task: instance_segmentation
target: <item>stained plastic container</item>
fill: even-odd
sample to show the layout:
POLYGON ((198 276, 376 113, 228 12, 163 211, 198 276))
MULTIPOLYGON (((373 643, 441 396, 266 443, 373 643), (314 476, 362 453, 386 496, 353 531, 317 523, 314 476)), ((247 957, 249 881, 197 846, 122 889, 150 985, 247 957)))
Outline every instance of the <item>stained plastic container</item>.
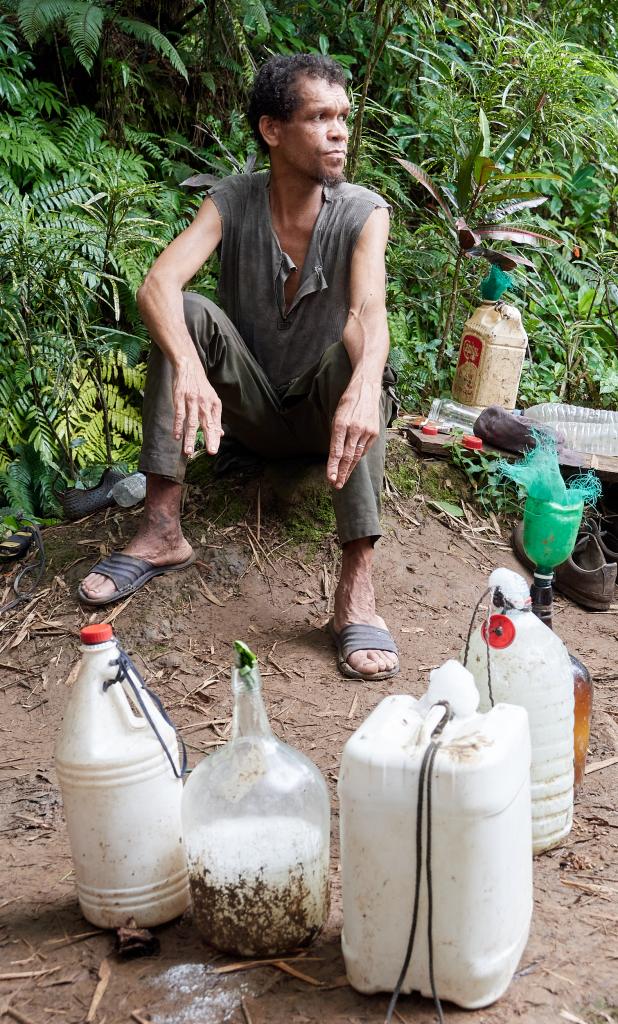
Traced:
POLYGON ((515 306, 502 301, 495 302, 487 300, 482 302, 465 324, 461 340, 457 366, 453 383, 452 396, 455 401, 470 406, 484 408, 491 405, 498 405, 507 410, 513 410, 516 406, 519 385, 528 339, 522 323, 521 315, 515 306))
POLYGON ((302 754, 277 739, 271 732, 261 694, 261 681, 256 657, 240 642, 236 642, 237 662, 232 674, 234 708, 231 739, 227 745, 202 761, 191 773, 183 796, 183 818, 195 924, 208 943, 224 951, 249 956, 270 956, 290 951, 313 940, 327 919, 330 830, 330 807, 327 786, 315 765, 302 754))
POLYGON ((526 708, 529 718, 532 753, 531 773, 533 850, 536 854, 559 844, 568 834, 572 825, 573 807, 574 707, 573 672, 568 651, 559 637, 532 613, 527 582, 520 576, 508 569, 499 569, 490 575, 489 584, 498 588, 494 597, 495 612, 486 624, 473 632, 470 642, 467 666, 473 674, 480 694, 480 708, 485 711, 491 707, 488 671, 488 655, 490 660, 491 692, 495 702, 506 702, 526 708))
MULTIPOLYGON (((530 745, 526 712, 520 707, 502 704, 485 714, 477 713, 478 695, 470 673, 453 660, 431 675, 428 693, 419 701, 408 695, 387 696, 345 744, 339 780, 343 906, 342 946, 349 983, 360 992, 393 991, 404 961, 413 911, 416 862, 416 815, 420 768, 432 728, 445 710, 434 703, 442 699, 449 701, 455 715, 443 731, 432 774, 431 848, 433 955, 437 995, 470 1009, 488 1005, 505 993, 528 938, 532 907, 532 869, 530 799, 530 745)), ((401 990, 431 996, 428 961, 426 877, 422 875, 417 929, 411 960, 401 990)))
POLYGON ((68 701, 55 748, 55 766, 62 794, 80 905, 85 918, 100 928, 117 928, 133 918, 141 928, 162 924, 182 914, 189 904, 189 889, 181 823, 182 784, 154 731, 154 724, 180 776, 178 748, 174 729, 138 678, 133 666, 126 664, 131 681, 118 679, 119 647, 108 624, 85 627, 81 632, 82 665, 68 701), (136 697, 136 691, 151 721, 147 718, 136 697))

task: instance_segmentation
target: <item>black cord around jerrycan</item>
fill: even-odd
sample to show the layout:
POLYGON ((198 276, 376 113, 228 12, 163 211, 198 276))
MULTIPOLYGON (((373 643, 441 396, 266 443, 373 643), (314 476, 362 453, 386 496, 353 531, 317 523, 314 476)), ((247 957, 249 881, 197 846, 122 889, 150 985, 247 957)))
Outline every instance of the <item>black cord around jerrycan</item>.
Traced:
POLYGON ((443 706, 446 712, 431 732, 430 741, 424 753, 419 774, 416 826, 416 868, 412 919, 407 948, 402 968, 389 1004, 384 1024, 391 1024, 393 1015, 410 962, 414 944, 418 918, 422 862, 422 827, 423 811, 426 788, 427 809, 425 869, 427 890, 427 933, 429 973, 431 989, 439 1024, 445 1024, 441 1005, 435 986, 433 955, 433 893, 431 860, 432 826, 432 774, 435 758, 441 742, 436 739, 442 732, 453 714, 449 703, 443 699, 431 707, 443 706))

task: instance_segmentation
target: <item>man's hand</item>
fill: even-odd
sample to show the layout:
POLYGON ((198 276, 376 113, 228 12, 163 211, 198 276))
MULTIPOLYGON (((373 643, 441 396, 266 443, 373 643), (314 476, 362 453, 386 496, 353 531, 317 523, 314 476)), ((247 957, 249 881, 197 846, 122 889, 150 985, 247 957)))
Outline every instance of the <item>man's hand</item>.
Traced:
POLYGON ((221 402, 215 391, 208 381, 202 364, 197 357, 182 357, 175 365, 172 389, 174 409, 174 424, 173 429, 176 440, 180 440, 184 434, 183 453, 188 456, 192 455, 195 447, 197 429, 201 426, 204 434, 206 449, 212 456, 217 452, 223 431, 221 427, 221 402))
POLYGON ((362 380, 356 381, 352 380, 339 401, 331 426, 331 441, 327 469, 327 477, 330 483, 338 489, 342 488, 362 457, 375 441, 379 434, 380 424, 380 401, 382 388, 381 383, 372 383, 362 380))

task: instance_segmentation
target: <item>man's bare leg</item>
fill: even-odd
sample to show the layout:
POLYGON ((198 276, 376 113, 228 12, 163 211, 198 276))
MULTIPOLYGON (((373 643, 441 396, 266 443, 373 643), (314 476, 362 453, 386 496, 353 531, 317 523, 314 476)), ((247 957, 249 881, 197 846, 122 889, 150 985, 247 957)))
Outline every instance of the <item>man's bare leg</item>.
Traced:
MULTIPOLYGON (((191 554, 192 548, 183 535, 180 523, 180 504, 182 485, 156 474, 148 473, 145 506, 136 534, 123 551, 123 553, 145 559, 155 565, 173 564, 185 561, 191 554)), ((103 598, 113 595, 116 589, 112 580, 97 573, 90 573, 83 581, 82 587, 87 596, 94 599, 103 598)))
MULTIPOLYGON (((372 569, 374 548, 370 538, 363 538, 344 544, 342 548, 342 568, 335 596, 334 628, 338 633, 346 625, 356 623, 373 625, 383 629, 387 628, 385 622, 375 611, 375 598, 372 580, 372 569)), ((347 659, 350 666, 357 671, 367 675, 387 671, 395 667, 397 663, 397 656, 391 652, 370 650, 353 652, 347 659)))

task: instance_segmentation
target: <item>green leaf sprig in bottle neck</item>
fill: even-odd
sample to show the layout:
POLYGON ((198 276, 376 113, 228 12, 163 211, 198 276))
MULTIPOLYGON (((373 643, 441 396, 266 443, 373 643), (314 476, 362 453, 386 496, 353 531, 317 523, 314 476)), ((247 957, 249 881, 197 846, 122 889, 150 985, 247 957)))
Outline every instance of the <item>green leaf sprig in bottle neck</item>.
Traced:
POLYGON ((262 686, 257 657, 244 642, 236 640, 234 644, 235 656, 235 665, 232 671, 232 690, 234 697, 234 704, 231 737, 232 740, 241 737, 259 736, 268 737, 272 734, 262 697, 262 686))

